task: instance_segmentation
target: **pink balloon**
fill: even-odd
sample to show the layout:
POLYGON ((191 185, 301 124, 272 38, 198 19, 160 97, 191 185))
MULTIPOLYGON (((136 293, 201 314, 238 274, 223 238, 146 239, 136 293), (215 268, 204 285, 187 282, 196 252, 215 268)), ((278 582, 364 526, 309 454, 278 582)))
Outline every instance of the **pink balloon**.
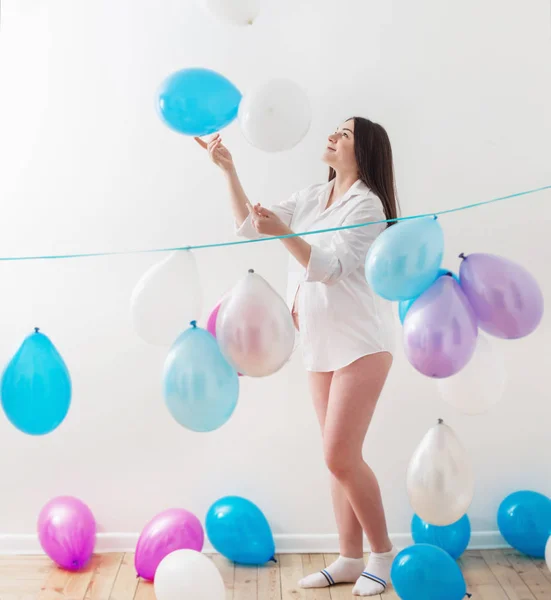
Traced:
MULTIPOLYGON (((216 338, 216 323, 219 311, 223 301, 222 299, 214 308, 210 314, 207 323, 206 328, 208 332, 216 338)), ((237 374, 240 377, 244 376, 240 373, 237 374)))
POLYGON ((135 567, 139 576, 148 580, 153 580, 158 566, 163 559, 169 554, 179 549, 190 549, 201 553, 204 542, 204 532, 200 521, 191 513, 183 509, 176 508, 167 510, 155 516, 144 528, 139 538, 135 554, 135 567))
POLYGON ((404 320, 404 346, 406 355, 410 363, 422 374, 435 378, 445 378, 458 373, 472 358, 476 345, 478 333, 476 316, 460 286, 452 276, 441 276, 413 303, 404 320))
POLYGON ((535 278, 523 267, 507 259, 494 255, 478 253, 466 256, 461 264, 460 271, 461 286, 474 309, 479 321, 480 328, 490 334, 500 338, 511 339, 521 338, 530 334, 536 329, 542 319, 544 308, 543 294, 535 278))
POLYGON ((62 568, 72 571, 79 570, 87 564, 91 557, 95 546, 96 524, 94 517, 89 507, 77 498, 67 496, 54 498, 46 504, 40 513, 38 521, 38 532, 40 544, 47 555, 62 568))

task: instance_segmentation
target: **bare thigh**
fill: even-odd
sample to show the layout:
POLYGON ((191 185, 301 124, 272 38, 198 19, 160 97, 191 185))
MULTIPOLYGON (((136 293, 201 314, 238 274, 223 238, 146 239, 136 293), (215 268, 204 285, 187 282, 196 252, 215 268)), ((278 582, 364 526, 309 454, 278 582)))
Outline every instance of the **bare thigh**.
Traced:
POLYGON ((324 373, 322 372, 309 372, 308 376, 311 395, 316 413, 322 432, 324 430, 328 405, 331 384, 333 377, 333 372, 324 373))

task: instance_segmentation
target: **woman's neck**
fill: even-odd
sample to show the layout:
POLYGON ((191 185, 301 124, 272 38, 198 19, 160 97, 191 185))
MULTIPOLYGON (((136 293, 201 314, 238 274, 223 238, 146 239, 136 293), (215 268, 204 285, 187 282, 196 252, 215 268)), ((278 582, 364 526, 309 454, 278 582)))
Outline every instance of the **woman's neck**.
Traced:
POLYGON ((330 202, 331 203, 345 195, 346 193, 358 179, 358 172, 348 172, 344 173, 340 172, 336 172, 335 182, 333 188, 331 197, 330 202))

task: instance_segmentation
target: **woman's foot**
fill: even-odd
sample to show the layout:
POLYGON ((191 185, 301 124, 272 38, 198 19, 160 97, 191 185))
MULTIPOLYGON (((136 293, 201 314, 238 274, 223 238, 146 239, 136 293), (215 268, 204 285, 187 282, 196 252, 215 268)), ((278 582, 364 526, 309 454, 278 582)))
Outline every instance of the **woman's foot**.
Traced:
POLYGON ((354 583, 360 576, 364 568, 364 558, 348 558, 340 555, 338 559, 326 568, 319 572, 311 574, 299 581, 299 586, 303 588, 319 588, 326 587, 340 583, 354 583))
POLYGON ((364 571, 360 575, 353 590, 353 594, 357 596, 372 596, 382 594, 386 588, 390 579, 390 573, 392 564, 399 551, 393 546, 390 551, 385 553, 371 553, 364 571))

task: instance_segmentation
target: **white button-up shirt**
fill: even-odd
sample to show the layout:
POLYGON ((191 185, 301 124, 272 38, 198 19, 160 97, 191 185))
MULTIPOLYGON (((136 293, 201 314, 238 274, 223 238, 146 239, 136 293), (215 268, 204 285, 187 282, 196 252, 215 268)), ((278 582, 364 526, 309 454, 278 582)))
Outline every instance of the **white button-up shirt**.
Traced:
MULTIPOLYGON (((325 372, 335 371, 366 355, 383 351, 393 352, 395 321, 390 303, 373 292, 365 278, 365 257, 372 243, 386 227, 385 222, 373 225, 312 235, 305 239, 313 246, 309 263, 306 269, 291 255, 289 263, 287 302, 289 309, 297 301, 301 344, 305 366, 308 371, 325 372)), ((314 185, 292 195, 288 200, 270 208, 296 233, 384 220, 385 216, 381 200, 359 179, 343 197, 335 199, 328 209, 327 204, 335 180, 328 183, 314 185)), ((254 228, 250 215, 237 230, 238 235, 251 239, 262 237, 254 228)))

